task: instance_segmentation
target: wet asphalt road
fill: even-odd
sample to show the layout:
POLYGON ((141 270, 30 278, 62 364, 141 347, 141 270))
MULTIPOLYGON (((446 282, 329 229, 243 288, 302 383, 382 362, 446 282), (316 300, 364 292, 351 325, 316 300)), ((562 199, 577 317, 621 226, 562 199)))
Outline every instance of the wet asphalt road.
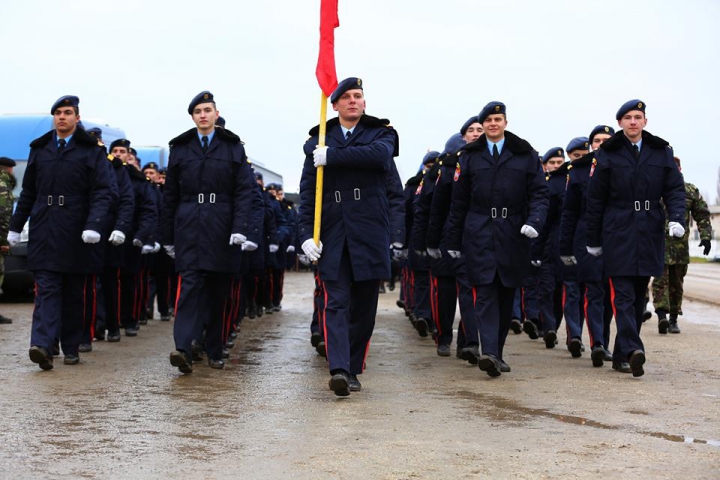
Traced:
MULTIPOLYGON (((184 377, 168 364, 168 353, 173 349, 172 324, 152 320, 136 338, 123 337, 119 344, 95 343, 93 353, 82 354, 80 366, 64 366, 60 357, 51 372, 42 372, 27 357, 32 304, 0 304, 0 312, 15 319, 14 325, 0 325, 0 478, 273 478, 359 478, 368 479, 475 478, 720 478, 720 323, 717 307, 697 302, 686 303, 681 335, 658 335, 654 319, 645 324, 643 334, 648 360, 645 377, 635 379, 606 367, 593 369, 588 354, 573 360, 564 348, 546 349, 542 341, 511 333, 506 349, 513 371, 495 380, 457 358, 437 358, 431 338, 420 339, 395 304, 396 293, 382 295, 362 391, 342 400, 328 390, 326 365, 309 344, 312 275, 287 274, 282 313, 243 322, 240 338, 224 371, 211 370, 205 364, 197 365, 193 374, 184 377)), ((710 274, 720 278, 720 268, 710 274)))

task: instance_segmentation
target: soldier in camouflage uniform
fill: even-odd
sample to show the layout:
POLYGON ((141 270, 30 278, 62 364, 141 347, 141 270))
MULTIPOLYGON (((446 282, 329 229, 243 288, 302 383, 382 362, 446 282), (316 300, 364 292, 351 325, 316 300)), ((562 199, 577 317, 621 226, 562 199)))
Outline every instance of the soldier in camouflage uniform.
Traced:
MULTIPOLYGON (((660 334, 673 333, 681 333, 677 321, 678 316, 682 315, 683 281, 688 269, 689 257, 689 247, 688 243, 690 230, 689 227, 682 238, 676 238, 668 235, 665 240, 665 266, 663 276, 653 280, 652 285, 653 305, 659 320, 658 326, 660 334)), ((703 255, 708 255, 711 247, 710 239, 712 235, 709 210, 697 187, 690 183, 685 182, 686 206, 685 220, 688 227, 691 215, 697 225, 701 239, 700 246, 704 247, 703 255)), ((680 169, 680 159, 675 157, 676 162, 680 169)))
MULTIPOLYGON (((12 173, 12 169, 15 165, 15 161, 6 157, 0 157, 0 249, 1 253, 0 258, 0 295, 2 292, 2 286, 4 279, 4 257, 9 253, 10 247, 7 241, 7 237, 9 226, 9 222, 13 212, 13 205, 14 199, 12 191, 16 184, 16 179, 12 173)), ((0 314, 0 324, 11 324, 13 320, 0 314)))

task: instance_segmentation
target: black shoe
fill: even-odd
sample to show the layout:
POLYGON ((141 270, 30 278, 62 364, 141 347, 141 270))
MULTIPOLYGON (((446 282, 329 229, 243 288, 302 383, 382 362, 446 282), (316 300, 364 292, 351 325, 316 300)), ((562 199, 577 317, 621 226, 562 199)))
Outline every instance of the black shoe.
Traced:
POLYGON ((543 339, 545 343, 546 348, 550 349, 554 348, 556 344, 557 336, 556 332, 552 330, 550 330, 544 333, 543 339))
POLYGON ((160 320, 164 322, 167 322, 171 320, 171 316, 168 314, 164 315, 161 315, 160 320))
POLYGON ((222 351, 222 359, 229 358, 229 350, 227 348, 223 348, 222 351))
POLYGON ((216 360, 208 359, 208 364, 210 368, 217 369, 223 369, 225 365, 225 363, 222 359, 218 360, 216 360))
POLYGON ((273 307, 274 312, 280 312, 282 309, 282 305, 278 304, 273 307))
POLYGON ((681 333, 680 329, 677 323, 670 322, 669 329, 668 327, 668 332, 672 334, 677 334, 681 333))
POLYGON ((330 390, 334 391, 335 395, 343 397, 350 395, 349 384, 349 376, 347 372, 341 370, 333 374, 329 382, 329 386, 330 390))
POLYGON ((386 292, 386 290, 384 284, 381 284, 379 288, 379 294, 385 294, 386 292))
POLYGON ((53 367, 53 358, 46 349, 38 346, 31 346, 29 350, 29 355, 30 359, 33 363, 37 363, 42 370, 51 370, 53 367))
POLYGON ((153 320, 154 318, 154 310, 152 309, 147 309, 146 312, 146 320, 153 320))
POLYGON ((421 337, 427 337, 429 329, 429 326, 427 322, 424 318, 417 318, 415 322, 414 321, 414 325, 418 332, 421 337))
POLYGON ((511 367, 503 360, 499 360, 500 366, 500 371, 503 373, 507 373, 511 372, 511 367))
POLYGON ((350 375, 349 382, 348 380, 349 387, 349 391, 352 392, 357 392, 361 391, 361 384, 358 379, 357 375, 350 375))
POLYGON ((523 330, 527 333, 530 338, 534 340, 539 338, 539 334, 537 326, 533 321, 529 320, 525 320, 523 323, 523 330))
POLYGON ((658 328, 659 334, 667 334, 669 326, 670 326, 670 322, 667 318, 667 313, 663 310, 657 310, 658 320, 658 328))
POLYGON ((78 355, 68 354, 64 356, 63 364, 68 365, 76 365, 80 363, 80 360, 78 355))
POLYGON ((523 330, 523 328, 522 324, 519 319, 515 318, 511 320, 510 327, 514 334, 521 334, 523 330))
POLYGON ((632 370, 629 363, 627 362, 619 362, 613 361, 612 367, 613 369, 622 373, 632 373, 632 370))
POLYGON ((225 345, 225 348, 230 349, 234 348, 235 344, 235 342, 230 338, 229 337, 225 345))
POLYGON ((322 341, 322 335, 318 332, 313 332, 311 335, 311 343, 312 347, 316 348, 318 344, 322 341))
POLYGON ((613 361, 612 353, 606 348, 604 348, 604 361, 613 361))
POLYGON ((133 337, 137 336, 139 330, 137 328, 131 327, 125 329, 125 335, 129 337, 133 337))
POLYGON ((107 341, 110 343, 119 342, 121 339, 120 333, 119 332, 115 332, 113 333, 108 333, 107 337, 107 341))
POLYGON ((604 363, 605 355, 605 348, 601 345, 598 344, 593 347, 591 354, 591 358, 593 367, 602 367, 604 363))
POLYGON ((256 313, 255 311, 257 318, 263 317, 264 311, 263 307, 259 306, 256 309, 256 313))
POLYGON ((268 305, 264 307, 264 310, 266 314, 271 315, 274 313, 274 310, 272 305, 268 305))
POLYGON ((202 362, 203 360, 203 349, 201 345, 196 341, 193 341, 191 345, 191 358, 193 362, 202 362))
POLYGON ((2 315, 0 315, 0 324, 11 324, 13 323, 12 319, 9 318, 2 315))
POLYGON ((644 375, 644 371, 643 366, 646 360, 644 352, 641 350, 636 350, 631 354, 628 362, 632 373, 633 377, 639 377, 644 375))
POLYGON ((489 376, 493 377, 497 377, 501 375, 501 366, 499 360, 495 356, 491 355, 482 355, 478 361, 478 366, 480 370, 486 372, 489 376))
POLYGON ((456 358, 461 359, 463 359, 462 350, 463 352, 463 347, 459 346, 457 346, 456 349, 456 358))
POLYGON ((404 309, 406 308, 406 306, 405 302, 401 300, 397 300, 396 303, 396 304, 399 308, 404 309))
POLYGON ((239 326, 236 326, 236 329, 230 333, 229 337, 232 341, 233 340, 237 339, 238 335, 237 332, 239 328, 239 326))
POLYGON ((170 353, 170 362, 173 367, 177 367, 181 373, 186 374, 192 373, 193 370, 191 358, 184 352, 177 350, 170 353))
POLYGON ((581 353, 584 353, 586 350, 584 344, 581 343, 581 345, 580 349, 581 353))
POLYGON ((256 310, 253 308, 248 308, 248 310, 247 315, 249 319, 255 319, 256 317, 256 310))
POLYGON ((447 357, 451 356, 451 352, 450 345, 442 344, 440 344, 437 348, 437 355, 440 356, 447 357))
POLYGON ((79 352, 84 353, 93 351, 92 350, 92 344, 80 344, 79 347, 79 352))
POLYGON ((174 308, 169 308, 169 315, 172 316, 176 313, 175 312, 174 308))
POLYGON ((643 314, 643 320, 642 318, 643 323, 652 318, 652 314, 650 311, 646 310, 645 310, 643 314))
POLYGON ((326 350, 325 343, 324 341, 320 341, 316 347, 316 351, 321 357, 326 358, 327 354, 326 350))
POLYGON ((395 283, 389 283, 387 287, 390 292, 394 291, 395 287, 395 283))
POLYGON ((462 349, 462 359, 473 365, 478 365, 478 360, 480 356, 479 349, 478 345, 471 345, 462 349))
POLYGON ((568 344, 567 348, 570 352, 573 358, 578 358, 582 356, 582 350, 581 352, 582 343, 579 338, 572 338, 568 344))
POLYGON ((104 341, 105 339, 105 333, 103 330, 102 332, 96 331, 94 338, 98 341, 104 341))
POLYGON ((139 325, 147 325, 148 321, 147 319, 139 319, 138 322, 139 325))

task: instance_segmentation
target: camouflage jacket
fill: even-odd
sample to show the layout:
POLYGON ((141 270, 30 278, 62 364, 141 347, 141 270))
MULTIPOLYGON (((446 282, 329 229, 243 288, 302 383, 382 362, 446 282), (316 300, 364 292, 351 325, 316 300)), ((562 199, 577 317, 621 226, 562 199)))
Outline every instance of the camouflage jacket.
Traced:
POLYGON ((15 178, 10 174, 0 170, 0 246, 8 245, 7 240, 10 219, 13 213, 13 209, 14 197, 12 191, 15 185, 15 178))
POLYGON ((690 221, 691 214, 696 224, 700 234, 700 238, 710 240, 712 236, 712 232, 708 205, 702 197, 697 187, 690 183, 685 182, 686 202, 685 222, 688 227, 686 230, 685 235, 681 238, 670 237, 667 233, 667 224, 666 228, 665 263, 669 265, 682 264, 689 264, 689 236, 692 229, 690 221))

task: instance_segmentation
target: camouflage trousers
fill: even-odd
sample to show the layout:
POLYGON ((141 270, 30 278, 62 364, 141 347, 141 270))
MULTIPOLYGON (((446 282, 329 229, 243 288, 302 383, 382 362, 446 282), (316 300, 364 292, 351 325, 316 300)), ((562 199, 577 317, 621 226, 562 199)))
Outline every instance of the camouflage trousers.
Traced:
POLYGON ((671 265, 665 264, 663 276, 654 278, 652 284, 652 289, 653 303, 655 311, 662 310, 672 315, 682 315, 683 286, 684 278, 688 269, 688 264, 679 264, 671 265))

